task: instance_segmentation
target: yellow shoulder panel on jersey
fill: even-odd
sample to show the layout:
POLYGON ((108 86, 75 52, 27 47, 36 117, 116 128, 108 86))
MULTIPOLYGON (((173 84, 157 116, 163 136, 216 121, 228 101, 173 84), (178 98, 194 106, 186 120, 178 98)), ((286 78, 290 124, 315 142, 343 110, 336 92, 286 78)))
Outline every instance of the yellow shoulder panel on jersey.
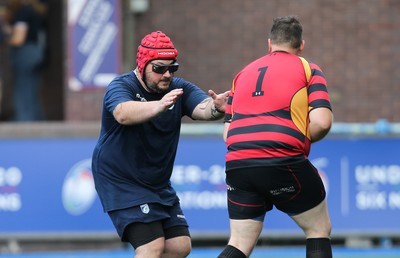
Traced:
POLYGON ((308 62, 305 58, 299 56, 299 57, 302 62, 304 69, 307 81, 307 84, 310 80, 311 76, 311 68, 308 62))

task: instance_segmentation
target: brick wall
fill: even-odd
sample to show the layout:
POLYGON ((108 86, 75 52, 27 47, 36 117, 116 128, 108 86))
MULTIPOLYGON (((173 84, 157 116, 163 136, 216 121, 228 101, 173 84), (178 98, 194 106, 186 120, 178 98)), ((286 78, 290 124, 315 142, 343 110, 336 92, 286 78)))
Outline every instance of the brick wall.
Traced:
MULTIPOLYGON (((396 71, 400 64, 400 1, 394 0, 257 0, 150 0, 150 8, 148 12, 136 16, 136 37, 138 41, 146 34, 154 30, 161 30, 170 36, 179 52, 180 71, 175 76, 181 76, 197 84, 205 90, 212 89, 220 92, 229 89, 234 75, 247 63, 266 53, 268 32, 274 17, 291 14, 298 15, 304 27, 305 50, 303 54, 307 59, 320 65, 326 76, 335 116, 335 121, 346 122, 374 122, 380 118, 385 118, 392 122, 400 122, 400 72, 396 71)), ((79 92, 66 94, 66 120, 95 120, 100 118, 102 93, 79 92), (84 102, 87 110, 78 109, 84 102)), ((137 46, 138 42, 124 42, 137 46)))

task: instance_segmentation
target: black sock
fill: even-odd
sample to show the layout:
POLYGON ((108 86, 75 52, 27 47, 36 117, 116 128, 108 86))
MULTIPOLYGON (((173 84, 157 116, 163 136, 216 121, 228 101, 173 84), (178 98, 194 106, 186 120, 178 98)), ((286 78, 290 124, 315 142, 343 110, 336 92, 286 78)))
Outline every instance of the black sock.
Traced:
POLYGON ((332 252, 330 240, 329 238, 309 238, 311 239, 307 239, 306 246, 306 258, 332 258, 332 252))
POLYGON ((245 254, 235 247, 228 244, 218 257, 219 258, 247 258, 247 256, 245 254))

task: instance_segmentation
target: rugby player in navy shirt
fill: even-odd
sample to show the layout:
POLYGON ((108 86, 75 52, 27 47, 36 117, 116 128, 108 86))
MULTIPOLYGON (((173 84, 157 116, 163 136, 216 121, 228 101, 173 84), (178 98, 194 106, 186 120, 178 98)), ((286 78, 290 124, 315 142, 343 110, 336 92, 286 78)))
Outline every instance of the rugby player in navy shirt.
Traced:
POLYGON ((169 37, 159 30, 145 36, 142 40, 137 53, 137 68, 130 72, 116 77, 106 89, 103 103, 101 132, 93 154, 92 167, 96 188, 104 209, 109 215, 122 241, 131 243, 135 250, 135 257, 153 258, 158 257, 185 257, 191 252, 191 240, 187 222, 181 209, 178 197, 170 181, 179 140, 182 116, 187 116, 195 120, 215 120, 223 118, 229 91, 219 94, 209 89, 208 95, 195 84, 173 76, 179 67, 177 60, 178 53, 169 37))

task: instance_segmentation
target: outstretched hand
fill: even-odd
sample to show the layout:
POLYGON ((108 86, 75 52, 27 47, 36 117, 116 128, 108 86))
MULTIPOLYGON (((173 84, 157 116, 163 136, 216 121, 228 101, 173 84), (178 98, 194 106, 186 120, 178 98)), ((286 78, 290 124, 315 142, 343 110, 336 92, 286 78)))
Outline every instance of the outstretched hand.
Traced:
POLYGON ((163 111, 164 111, 172 107, 176 102, 182 95, 183 93, 183 89, 179 88, 180 89, 175 89, 169 92, 165 95, 163 97, 160 101, 163 111))
POLYGON ((213 102, 214 105, 217 111, 221 113, 225 113, 225 111, 226 103, 227 103, 230 91, 225 91, 224 93, 218 94, 213 91, 214 90, 209 90, 208 93, 211 98, 212 98, 213 102))

